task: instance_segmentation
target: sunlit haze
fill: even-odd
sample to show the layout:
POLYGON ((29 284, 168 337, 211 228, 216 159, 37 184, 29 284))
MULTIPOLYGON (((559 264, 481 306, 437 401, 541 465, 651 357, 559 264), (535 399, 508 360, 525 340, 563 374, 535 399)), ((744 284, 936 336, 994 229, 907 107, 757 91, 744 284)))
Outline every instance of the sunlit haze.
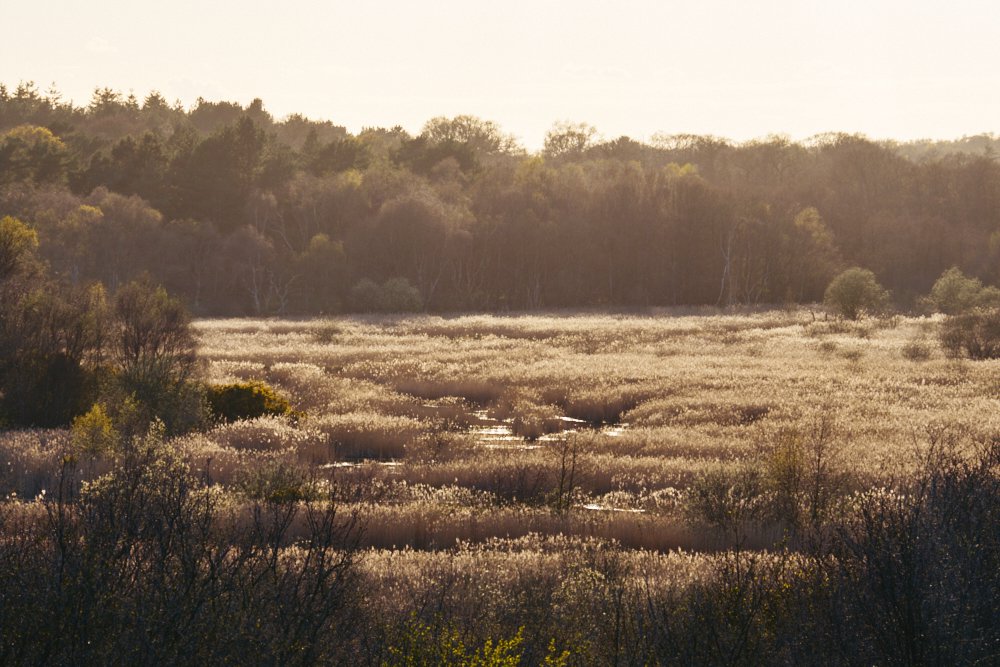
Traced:
POLYGON ((607 139, 623 135, 646 140, 655 132, 713 134, 741 140, 779 132, 797 139, 827 131, 861 132, 876 138, 949 138, 997 130, 1000 119, 1000 5, 990 2, 777 0, 749 2, 650 0, 509 0, 503 3, 472 0, 265 3, 253 0, 153 3, 120 0, 8 2, 0 4, 4 38, 0 46, 0 80, 9 86, 31 79, 44 91, 52 83, 66 98, 85 105, 95 87, 107 86, 142 97, 154 89, 188 107, 199 97, 245 103, 258 96, 277 119, 294 112, 346 126, 353 133, 366 126, 401 126, 414 133, 432 116, 470 114, 495 121, 533 150, 541 146, 546 130, 559 120, 588 122, 607 139))

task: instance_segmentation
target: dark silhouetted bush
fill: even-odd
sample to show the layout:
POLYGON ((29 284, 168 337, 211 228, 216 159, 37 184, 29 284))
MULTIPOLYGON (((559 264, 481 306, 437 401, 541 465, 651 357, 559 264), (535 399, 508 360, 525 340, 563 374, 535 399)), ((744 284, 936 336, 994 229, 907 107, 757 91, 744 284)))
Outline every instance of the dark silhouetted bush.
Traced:
POLYGON ((940 339, 942 346, 950 356, 956 357, 965 356, 975 360, 1000 358, 1000 308, 988 310, 983 310, 952 316, 942 324, 940 339))
POLYGON ((15 424, 43 427, 61 426, 67 424, 75 417, 86 411, 96 397, 97 385, 95 374, 82 367, 78 361, 63 353, 56 353, 47 355, 33 355, 20 360, 8 372, 3 383, 7 389, 2 401, 3 418, 15 424))
POLYGON ((182 454, 162 439, 162 427, 154 427, 149 436, 124 443, 113 470, 81 488, 70 456, 64 459, 62 479, 41 513, 16 515, 0 504, 0 664, 103 665, 113 664, 161 665, 255 664, 280 665, 350 664, 357 607, 355 561, 358 551, 359 526, 354 515, 344 516, 328 498, 320 503, 252 501, 244 521, 237 521, 202 477, 192 474, 182 454))
POLYGON ((351 301, 353 309, 364 312, 380 312, 395 313, 420 311, 423 307, 423 301, 419 291, 404 278, 393 278, 388 280, 381 286, 369 279, 365 278, 357 282, 351 290, 351 301))
POLYGON ((155 420, 163 421, 168 434, 182 433, 201 426, 205 419, 204 390, 198 378, 198 363, 195 340, 190 328, 190 315, 181 303, 146 277, 122 286, 115 295, 109 345, 114 367, 112 377, 106 388, 109 404, 120 404, 127 399, 135 401, 137 433, 141 433, 155 420))
POLYGON ((394 278, 386 281, 382 287, 382 296, 381 309, 386 312, 412 312, 421 310, 424 305, 419 291, 404 278, 394 278))

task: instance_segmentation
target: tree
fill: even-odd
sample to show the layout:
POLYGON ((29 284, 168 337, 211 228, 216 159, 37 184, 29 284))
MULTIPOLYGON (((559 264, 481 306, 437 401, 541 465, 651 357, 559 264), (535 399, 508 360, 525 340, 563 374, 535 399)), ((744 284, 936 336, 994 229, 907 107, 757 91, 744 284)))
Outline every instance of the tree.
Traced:
POLYGON ((131 397, 138 406, 138 429, 159 417, 171 433, 187 430, 198 424, 204 416, 198 388, 193 382, 197 369, 196 343, 190 328, 190 317, 183 305, 147 277, 130 283, 117 290, 114 301, 114 324, 111 341, 111 355, 116 364, 115 385, 118 402, 131 397))
POLYGON ((173 203, 174 213, 177 217, 189 217, 212 221, 223 231, 233 231, 245 217, 244 210, 253 191, 263 176, 268 138, 260 127, 248 116, 242 116, 231 125, 226 126, 174 158, 171 167, 172 177, 177 185, 173 203))
POLYGON ((956 267, 952 267, 943 273, 934 284, 926 300, 928 306, 935 311, 950 315, 955 315, 966 312, 976 307, 992 305, 1000 305, 1000 291, 993 287, 984 287, 980 280, 965 275, 956 267))
POLYGON ((0 379, 0 420, 22 425, 53 426, 65 424, 88 408, 97 388, 95 374, 83 364, 90 356, 99 361, 105 319, 103 290, 99 287, 72 290, 49 281, 35 255, 37 240, 34 230, 13 217, 0 218, 0 379))
POLYGON ((432 303, 439 283, 444 275, 445 261, 450 243, 462 225, 465 212, 442 201, 432 190, 419 189, 389 201, 383 205, 376 220, 374 256, 379 258, 383 275, 405 277, 415 285, 427 303, 432 303))
POLYGON ((344 267, 346 260, 343 245, 340 241, 332 241, 327 234, 316 234, 310 241, 305 251, 297 258, 298 274, 303 277, 301 305, 308 312, 330 313, 338 311, 340 304, 340 295, 344 290, 344 267))
POLYGON ((3 283, 25 269, 31 260, 38 245, 37 233, 19 220, 10 216, 5 216, 0 221, 0 283, 3 283))
POLYGON ((857 320, 863 312, 877 312, 881 310, 888 304, 889 294, 878 282, 875 276, 871 271, 857 267, 853 267, 843 272, 834 279, 827 288, 824 300, 825 304, 833 309, 841 316, 850 320, 857 320))
POLYGON ((30 181, 36 183, 55 182, 62 181, 65 177, 68 154, 65 144, 47 128, 30 125, 21 125, 0 136, 0 184, 22 181, 30 181))
POLYGON ((89 191, 101 185, 117 193, 128 195, 137 194, 159 206, 166 203, 165 185, 169 164, 169 157, 163 141, 154 132, 147 132, 137 139, 131 135, 120 140, 107 152, 98 153, 92 158, 86 171, 81 177, 81 181, 89 191))
POLYGON ((496 123, 468 115, 460 115, 451 119, 440 117, 433 118, 424 125, 422 135, 428 138, 433 144, 454 143, 467 145, 477 156, 511 155, 518 152, 520 148, 515 137, 504 133, 496 123))
POLYGON ((797 302, 804 300, 816 300, 835 272, 839 259, 839 253, 831 233, 817 210, 811 206, 798 212, 786 232, 785 240, 786 246, 783 250, 787 273, 786 296, 797 302))
POLYGON ((564 121, 555 124, 547 133, 544 142, 543 155, 547 158, 574 158, 582 156, 585 150, 592 146, 597 132, 596 128, 585 123, 573 123, 564 121))
POLYGON ((306 146, 303 150, 303 156, 308 170, 315 175, 320 176, 344 171, 355 168, 364 169, 372 161, 369 146, 353 136, 333 140, 324 146, 306 146))

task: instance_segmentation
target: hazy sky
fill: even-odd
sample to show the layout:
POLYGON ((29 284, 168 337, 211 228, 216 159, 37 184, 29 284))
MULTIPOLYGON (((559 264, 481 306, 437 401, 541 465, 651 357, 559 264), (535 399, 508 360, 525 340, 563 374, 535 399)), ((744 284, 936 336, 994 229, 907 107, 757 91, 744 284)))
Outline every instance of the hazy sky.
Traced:
POLYGON ((154 89, 189 106, 198 96, 246 103, 258 96, 277 118, 296 111, 349 127, 402 125, 414 133, 432 116, 468 113, 495 121, 535 149, 555 120, 587 121, 604 135, 647 139, 654 133, 710 133, 740 140, 780 132, 799 139, 823 131, 862 132, 877 138, 950 138, 1000 129, 1000 2, 961 0, 731 0, 491 0, 352 0, 263 2, 223 0, 152 2, 141 0, 0 0, 0 81, 33 80, 44 90, 52 83, 67 97, 84 104, 96 86, 108 86, 142 96, 154 89))

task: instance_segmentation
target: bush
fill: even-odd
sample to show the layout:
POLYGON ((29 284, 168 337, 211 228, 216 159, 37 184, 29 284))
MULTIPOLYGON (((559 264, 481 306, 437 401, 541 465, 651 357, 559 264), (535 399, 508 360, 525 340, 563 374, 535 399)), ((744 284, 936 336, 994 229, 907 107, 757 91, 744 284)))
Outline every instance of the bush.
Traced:
POLYGON ((352 288, 350 294, 351 304, 354 310, 365 312, 373 312, 379 310, 381 299, 381 288, 373 281, 367 278, 363 278, 356 283, 352 288))
POLYGON ((354 309, 363 312, 412 312, 422 310, 423 302, 419 291, 404 278, 394 278, 387 280, 381 287, 367 277, 357 282, 351 291, 351 302, 354 309))
POLYGON ((404 278, 393 278, 386 281, 382 287, 382 309, 386 312, 412 312, 421 310, 423 306, 422 298, 418 290, 414 287, 404 278))
POLYGON ((95 404, 89 411, 73 420, 71 430, 72 444, 75 451, 93 456, 104 454, 113 451, 117 446, 119 435, 105 409, 99 404, 95 404))
POLYGON ((213 417, 218 420, 228 422, 252 419, 264 416, 284 416, 292 413, 289 402, 268 385, 260 381, 250 381, 221 385, 211 385, 207 391, 207 400, 213 417))
POLYGON ((889 299, 889 294, 878 282, 875 276, 871 271, 857 267, 846 270, 836 277, 827 288, 824 299, 824 303, 842 317, 851 320, 856 320, 864 313, 876 313, 881 311, 887 306, 889 299))
POLYGON ((18 220, 7 216, 0 219, 0 423, 23 426, 63 426, 88 409, 96 396, 98 383, 92 359, 100 356, 104 303, 103 289, 99 287, 71 288, 49 280, 43 263, 37 256, 38 239, 35 231, 18 220))
POLYGON ((190 315, 178 299, 169 296, 165 290, 146 278, 125 284, 115 295, 113 327, 110 348, 112 359, 116 362, 111 384, 107 390, 109 404, 129 398, 136 401, 139 433, 159 418, 171 435, 188 431, 201 425, 204 419, 203 389, 197 378, 199 370, 195 340, 190 328, 190 315))
MULTIPOLYGON (((515 667, 522 664, 524 649, 523 626, 513 637, 487 640, 478 648, 467 645, 458 629, 448 626, 436 627, 414 619, 389 648, 390 659, 385 663, 390 666, 401 665, 426 665, 484 667, 515 667)), ((553 641, 544 660, 544 664, 557 667, 569 664, 570 651, 557 652, 553 641)))
POLYGON ((984 287, 980 280, 966 276, 956 267, 952 267, 943 273, 934 284, 925 302, 932 311, 952 315, 964 313, 977 307, 1000 306, 1000 290, 994 287, 984 287))
POLYGON ((967 356, 972 359, 989 359, 1000 358, 1000 308, 988 309, 952 316, 943 323, 940 335, 941 345, 951 357, 967 356))
POLYGON ((355 567, 360 529, 355 515, 342 513, 333 503, 284 503, 286 496, 248 501, 245 521, 235 521, 223 497, 207 480, 193 473, 182 451, 162 439, 162 428, 153 427, 149 435, 123 445, 113 469, 71 494, 72 474, 70 456, 64 462, 64 472, 45 507, 12 520, 7 502, 0 505, 0 664, 100 665, 119 664, 175 665, 248 664, 289 665, 352 664, 359 621, 355 567))
POLYGON ((931 350, 929 346, 921 340, 913 340, 908 342, 902 347, 901 352, 902 356, 906 359, 914 362, 925 361, 929 359, 931 355, 931 350))
POLYGON ((829 578, 841 593, 837 618, 852 619, 849 630, 858 664, 995 664, 1000 643, 1000 622, 996 601, 1000 595, 1000 533, 995 529, 1000 519, 1000 437, 978 442, 975 456, 960 453, 954 442, 934 436, 913 482, 891 490, 873 490, 855 499, 856 509, 840 530, 833 557, 828 562, 829 578))
POLYGON ((53 427, 68 424, 75 417, 86 411, 96 397, 97 381, 95 374, 81 366, 79 361, 61 352, 49 354, 24 354, 8 367, 1 382, 3 393, 0 409, 3 418, 15 424, 39 427, 53 427))

